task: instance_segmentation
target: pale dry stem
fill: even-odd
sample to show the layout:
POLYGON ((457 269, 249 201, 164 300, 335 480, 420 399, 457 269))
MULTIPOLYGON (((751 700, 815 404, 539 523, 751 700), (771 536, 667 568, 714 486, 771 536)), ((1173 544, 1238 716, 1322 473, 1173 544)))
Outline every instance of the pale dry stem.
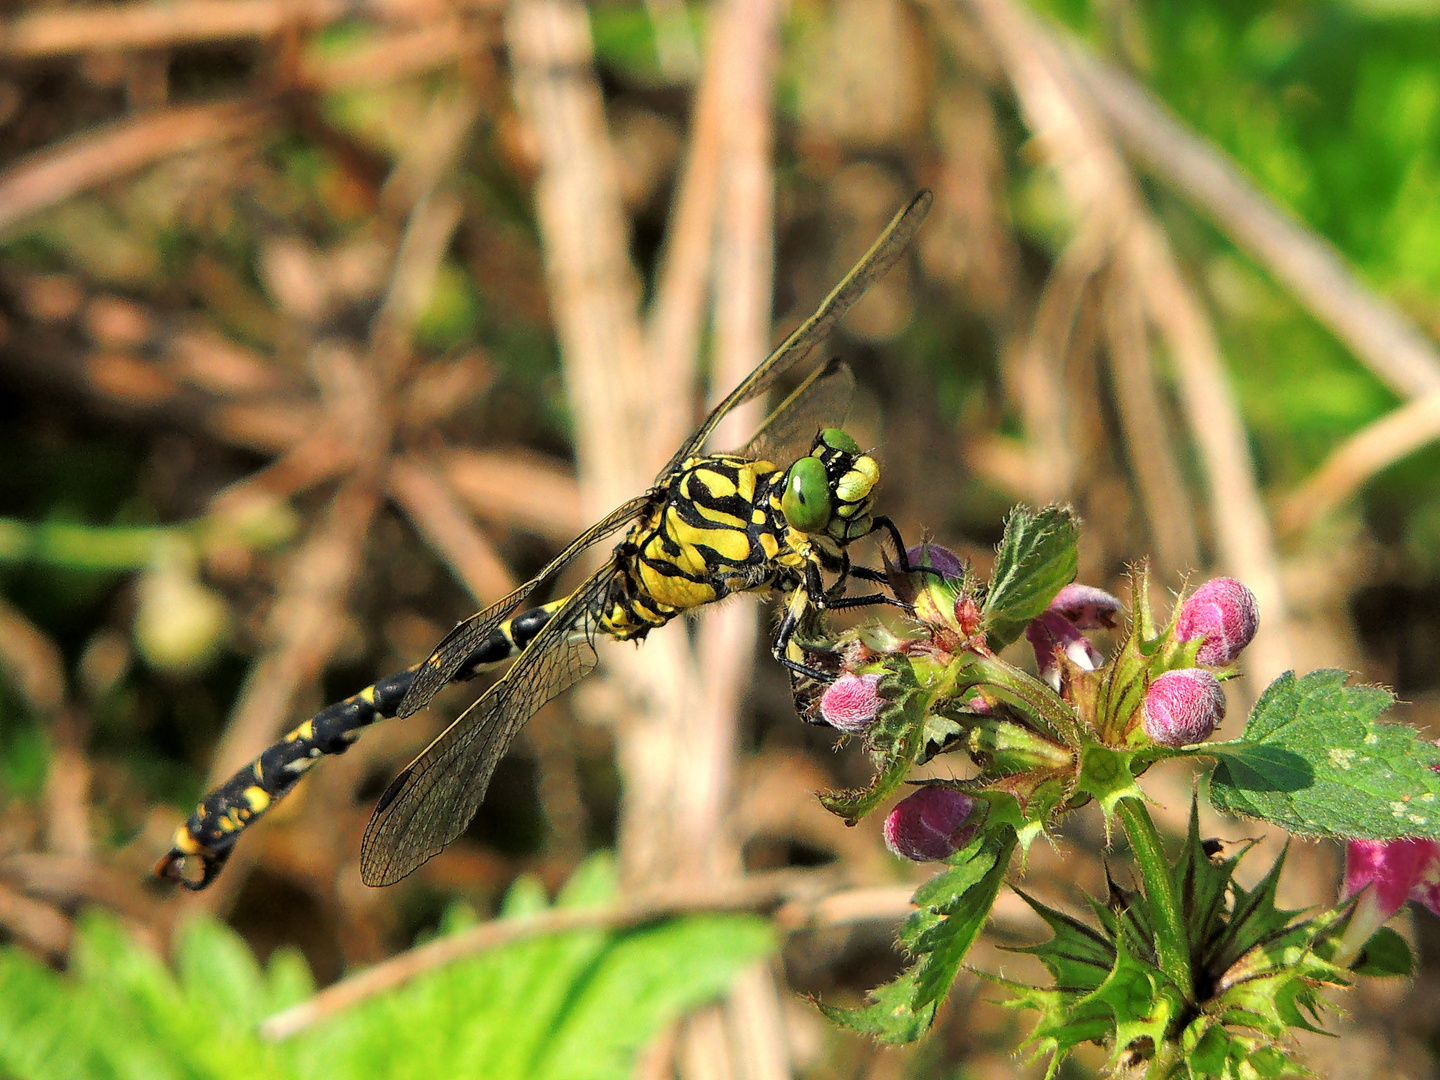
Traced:
POLYGON ((1332 452, 1310 478, 1285 500, 1277 514, 1280 530, 1289 535, 1301 533, 1347 500, 1379 472, 1407 456, 1440 439, 1440 391, 1414 399, 1399 407, 1355 433, 1332 452))
POLYGON ((91 189, 128 175, 165 158, 235 140, 253 137, 275 124, 278 114, 266 106, 242 101, 168 107, 95 128, 21 158, 0 173, 0 237, 12 236, 29 218, 91 189))
POLYGON ((886 908, 872 890, 864 890, 862 904, 847 903, 826 872, 789 870, 712 883, 674 883, 645 890, 606 907, 554 908, 533 915, 493 920, 419 946, 326 988, 307 1001, 275 1015, 262 1024, 261 1034, 270 1039, 286 1039, 331 1015, 461 959, 524 940, 587 929, 623 930, 691 913, 766 910, 782 904, 787 926, 807 929, 821 925, 819 912, 833 912, 848 923, 860 919, 897 920, 909 907, 909 890, 886 895, 897 904, 886 908))
POLYGON ((142 50, 272 36, 302 28, 317 29, 338 20, 359 15, 396 22, 433 20, 459 8, 480 12, 499 10, 500 0, 362 0, 358 3, 341 0, 166 0, 65 8, 40 8, 0 22, 0 56, 34 59, 89 52, 101 48, 111 51, 142 50))
POLYGON ((1249 668, 1264 683, 1288 667, 1290 649, 1276 552, 1262 503, 1247 440, 1207 313, 1182 275, 1165 238, 1086 95, 1071 76, 1054 39, 1029 15, 1008 0, 967 0, 982 31, 994 44, 1027 122, 1081 219, 1094 215, 1114 217, 1116 262, 1142 291, 1147 314, 1165 342, 1178 378, 1181 403, 1204 470, 1219 564, 1251 587, 1267 617, 1249 653, 1249 668))
POLYGON ((1440 350, 1391 302, 1367 287, 1332 245, 1251 184, 1224 153, 1180 125, 1142 86, 1072 45, 1061 52, 1068 66, 1110 125, 1123 148, 1144 168, 1192 203, 1253 258, 1273 274, 1316 319, 1327 327, 1376 375, 1399 394, 1412 397, 1440 389, 1440 350))
POLYGON ((441 474, 428 463, 413 454, 394 459, 388 471, 387 492, 410 518, 426 542, 454 571, 473 599, 482 606, 510 592, 517 583, 488 538, 479 530, 441 474))
POLYGON ((1173 448, 1148 341, 1148 327, 1135 283, 1116 274, 1108 279, 1105 298, 1105 330, 1117 404, 1137 487, 1156 548, 1155 559, 1169 580, 1181 577, 1200 562, 1199 545, 1194 526, 1194 512, 1173 448))

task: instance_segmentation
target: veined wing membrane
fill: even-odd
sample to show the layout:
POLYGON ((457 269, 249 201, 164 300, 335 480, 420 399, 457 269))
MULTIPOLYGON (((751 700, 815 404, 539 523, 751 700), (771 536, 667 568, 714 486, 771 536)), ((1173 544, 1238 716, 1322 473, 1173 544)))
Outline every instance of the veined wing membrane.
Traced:
POLYGON ((495 768, 518 731, 536 710, 585 676, 595 666, 596 602, 603 595, 614 567, 608 565, 589 577, 568 599, 522 653, 513 666, 400 773, 382 795, 364 834, 361 850, 361 877, 368 886, 389 885, 403 878, 462 833, 479 808, 495 768))
MULTIPOLYGON (((813 315, 798 328, 709 414, 656 477, 659 487, 682 462, 701 449, 717 425, 734 407, 768 390, 783 373, 806 356, 824 339, 840 317, 898 260, 929 211, 934 195, 923 190, 896 216, 872 247, 827 297, 813 315)), ((455 627, 425 661, 397 714, 404 718, 424 707, 453 677, 473 650, 547 578, 555 574, 588 547, 638 516, 649 502, 649 492, 626 503, 577 538, 535 577, 508 595, 455 627)), ((775 452, 773 438, 768 452, 775 452)))
POLYGON ((422 708, 451 680, 482 641, 526 600, 542 582, 556 574, 589 547, 638 517, 650 503, 651 495, 647 493, 629 500, 577 537, 534 577, 498 601, 463 621, 451 630, 427 658, 402 702, 397 714, 401 718, 408 717, 422 708))
POLYGON ((679 449, 657 476, 657 487, 686 459, 700 451, 717 425, 734 407, 768 390, 783 373, 810 353, 828 334, 838 320, 899 259, 928 213, 934 197, 927 189, 921 192, 895 216, 882 234, 856 265, 825 299, 814 314, 802 324, 710 413, 695 432, 679 449))
POLYGON ((833 359, 822 368, 818 369, 773 411, 738 455, 753 461, 768 461, 784 468, 808 450, 818 430, 823 427, 842 427, 854 391, 855 381, 849 366, 837 359, 833 359))

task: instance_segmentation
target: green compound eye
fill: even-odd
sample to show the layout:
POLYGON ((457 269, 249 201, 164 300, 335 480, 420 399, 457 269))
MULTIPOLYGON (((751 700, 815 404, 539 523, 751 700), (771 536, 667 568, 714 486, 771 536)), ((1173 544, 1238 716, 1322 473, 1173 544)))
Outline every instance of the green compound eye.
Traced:
POLYGON ((859 455, 861 450, 858 444, 843 430, 836 428, 826 428, 820 434, 820 440, 828 448, 850 454, 859 455))
POLYGON ((831 517, 832 500, 825 468, 819 458, 807 457, 799 460, 789 470, 781 503, 782 511, 789 525, 800 532, 815 533, 824 530, 831 517))

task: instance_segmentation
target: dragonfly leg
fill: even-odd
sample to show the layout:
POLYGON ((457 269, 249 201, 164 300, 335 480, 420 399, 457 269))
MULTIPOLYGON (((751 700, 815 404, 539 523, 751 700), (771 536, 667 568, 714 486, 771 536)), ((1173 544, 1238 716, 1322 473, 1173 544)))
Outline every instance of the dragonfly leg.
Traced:
POLYGON ((788 654, 788 649, 805 611, 812 604, 808 584, 797 588, 790 594, 785 611, 772 644, 772 657, 791 673, 827 684, 833 681, 834 675, 794 660, 788 654))
POLYGON ((906 545, 897 527, 891 519, 882 515, 876 515, 872 520, 872 532, 881 531, 886 533, 896 549, 898 557, 898 567, 902 573, 928 573, 943 578, 943 574, 931 567, 916 567, 910 565, 906 545))
POLYGON ((851 597, 840 595, 847 577, 852 576, 865 580, 882 581, 889 580, 877 572, 851 565, 845 552, 839 579, 831 590, 824 589, 818 569, 813 563, 807 565, 805 591, 808 601, 820 610, 843 610, 884 604, 897 607, 908 612, 914 611, 911 606, 892 596, 877 593, 851 597))
POLYGON ((849 571, 850 575, 862 580, 880 583, 888 583, 889 579, 884 573, 864 566, 852 566, 849 571))
POLYGON ((885 605, 896 607, 908 613, 913 613, 913 606, 890 595, 876 593, 850 597, 831 598, 826 605, 826 610, 845 610, 868 606, 885 605))

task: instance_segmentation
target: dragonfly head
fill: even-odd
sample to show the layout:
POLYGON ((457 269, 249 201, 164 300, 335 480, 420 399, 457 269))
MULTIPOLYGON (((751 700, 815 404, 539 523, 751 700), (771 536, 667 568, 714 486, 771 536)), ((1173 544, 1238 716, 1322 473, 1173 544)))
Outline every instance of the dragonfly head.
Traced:
POLYGON ((835 427, 819 431, 809 455, 796 461, 786 473, 781 508, 788 524, 798 531, 813 535, 823 535, 842 545, 870 533, 872 524, 873 491, 879 477, 878 463, 861 449, 849 435, 835 427))

